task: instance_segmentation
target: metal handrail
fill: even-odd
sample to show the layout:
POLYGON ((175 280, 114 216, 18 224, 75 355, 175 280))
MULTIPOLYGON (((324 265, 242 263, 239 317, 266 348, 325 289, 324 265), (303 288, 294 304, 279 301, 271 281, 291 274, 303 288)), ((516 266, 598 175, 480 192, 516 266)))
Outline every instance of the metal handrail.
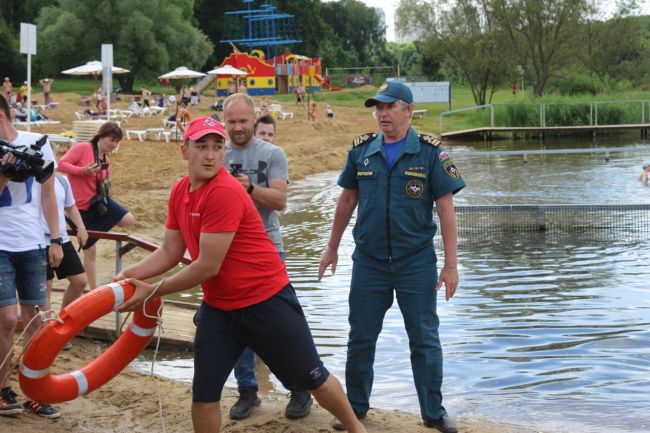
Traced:
POLYGON ((467 107, 459 109, 443 112, 439 114, 439 126, 440 136, 442 136, 443 120, 443 116, 456 113, 475 110, 481 109, 489 107, 491 112, 491 127, 494 127, 494 104, 487 104, 471 107, 467 107))
MULTIPOLYGON (((141 248, 151 252, 155 251, 160 247, 156 244, 124 233, 104 232, 100 231, 88 230, 88 236, 92 238, 111 240, 115 241, 115 274, 119 274, 122 269, 122 256, 135 248, 141 248)), ((121 315, 117 310, 115 313, 115 325, 116 335, 119 335, 121 327, 121 315)), ((179 262, 188 265, 193 261, 189 257, 185 256, 179 262)), ((69 229, 68 234, 73 236, 77 233, 73 230, 69 229)))
POLYGON ((572 154, 590 154, 605 153, 605 160, 609 161, 610 157, 610 153, 624 152, 650 152, 650 148, 646 146, 628 146, 626 147, 579 148, 559 149, 539 149, 519 150, 497 151, 455 151, 449 150, 448 152, 453 154, 454 157, 461 156, 467 157, 472 156, 490 157, 493 156, 504 156, 523 155, 523 162, 528 162, 528 155, 544 155, 559 154, 563 155, 572 154))

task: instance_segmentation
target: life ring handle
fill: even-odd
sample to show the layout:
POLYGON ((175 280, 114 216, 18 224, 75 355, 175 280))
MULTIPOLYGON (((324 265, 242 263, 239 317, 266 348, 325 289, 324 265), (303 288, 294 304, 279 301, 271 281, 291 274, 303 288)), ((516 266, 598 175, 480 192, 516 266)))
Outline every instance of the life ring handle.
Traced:
POLYGON ((55 359, 66 343, 94 321, 114 310, 135 293, 135 285, 121 281, 96 288, 74 301, 61 311, 59 315, 62 322, 50 321, 35 334, 24 353, 19 372, 19 383, 24 394, 31 399, 43 403, 58 403, 72 400, 93 390, 108 382, 127 366, 147 345, 155 333, 157 322, 155 318, 161 302, 159 296, 146 303, 145 310, 149 318, 140 309, 135 312, 131 323, 114 344, 96 358, 75 371, 58 375, 51 374, 50 368, 55 359))

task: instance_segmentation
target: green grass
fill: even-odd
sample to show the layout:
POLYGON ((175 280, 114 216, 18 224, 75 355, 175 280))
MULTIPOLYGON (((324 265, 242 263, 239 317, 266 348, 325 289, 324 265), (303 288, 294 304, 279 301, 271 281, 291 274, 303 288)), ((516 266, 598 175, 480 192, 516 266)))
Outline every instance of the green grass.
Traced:
MULTIPOLYGON (((589 124, 589 103, 595 101, 643 100, 649 98, 647 92, 640 91, 578 96, 567 96, 549 95, 535 99, 529 91, 524 93, 520 91, 513 96, 509 87, 495 91, 491 102, 495 105, 495 126, 539 126, 539 104, 548 104, 546 110, 546 125, 589 124)), ((320 102, 349 107, 363 108, 363 101, 375 94, 377 86, 364 86, 335 92, 324 90, 314 94, 315 99, 320 102)), ((599 105, 599 124, 616 123, 637 123, 641 121, 640 104, 613 104, 599 105)), ((445 116, 443 120, 443 131, 455 130, 489 126, 490 122, 489 109, 478 111, 471 111, 445 116)), ((449 110, 448 103, 418 103, 415 109, 427 109, 424 119, 414 119, 413 124, 417 130, 439 133, 439 114, 449 110)), ((53 86, 53 93, 69 92, 89 96, 101 82, 90 77, 81 78, 57 78, 53 86)), ((469 86, 456 85, 452 83, 452 110, 475 105, 469 86)), ((133 87, 137 91, 142 83, 156 95, 163 93, 168 95, 176 93, 174 86, 163 86, 156 80, 150 81, 137 81, 133 87)), ((272 95, 271 98, 282 103, 294 103, 296 97, 292 94, 272 95)), ((41 86, 35 83, 34 91, 41 92, 41 86)), ((645 119, 648 119, 650 108, 646 105, 645 119)), ((119 87, 119 82, 114 79, 114 88, 119 87)))

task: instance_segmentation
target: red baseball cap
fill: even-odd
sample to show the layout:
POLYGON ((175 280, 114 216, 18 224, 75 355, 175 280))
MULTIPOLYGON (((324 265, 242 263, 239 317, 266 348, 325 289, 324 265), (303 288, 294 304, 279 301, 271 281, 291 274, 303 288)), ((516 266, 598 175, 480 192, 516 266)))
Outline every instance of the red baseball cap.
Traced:
POLYGON ((184 141, 191 140, 196 140, 208 134, 216 134, 224 138, 225 138, 225 134, 223 126, 221 122, 211 117, 202 116, 191 121, 186 130, 184 136, 184 141))

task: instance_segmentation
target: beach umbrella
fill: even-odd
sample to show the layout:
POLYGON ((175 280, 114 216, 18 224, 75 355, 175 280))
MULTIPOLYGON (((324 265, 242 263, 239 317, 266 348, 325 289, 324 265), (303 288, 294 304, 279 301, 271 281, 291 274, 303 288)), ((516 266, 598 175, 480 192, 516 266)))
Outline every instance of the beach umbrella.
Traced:
MULTIPOLYGON (((90 61, 84 65, 62 71, 62 74, 83 76, 84 75, 92 75, 96 77, 102 74, 102 63, 99 61, 90 61)), ((131 72, 129 70, 119 67, 113 65, 112 70, 112 74, 119 74, 131 72)))
POLYGON ((247 72, 241 70, 234 67, 230 65, 226 65, 221 67, 220 67, 210 71, 208 71, 208 74, 215 75, 239 75, 244 76, 248 74, 247 72))
POLYGON ((186 79, 199 78, 205 76, 206 74, 199 72, 191 70, 184 66, 181 66, 170 72, 163 75, 159 76, 159 79, 164 80, 181 80, 186 79))

